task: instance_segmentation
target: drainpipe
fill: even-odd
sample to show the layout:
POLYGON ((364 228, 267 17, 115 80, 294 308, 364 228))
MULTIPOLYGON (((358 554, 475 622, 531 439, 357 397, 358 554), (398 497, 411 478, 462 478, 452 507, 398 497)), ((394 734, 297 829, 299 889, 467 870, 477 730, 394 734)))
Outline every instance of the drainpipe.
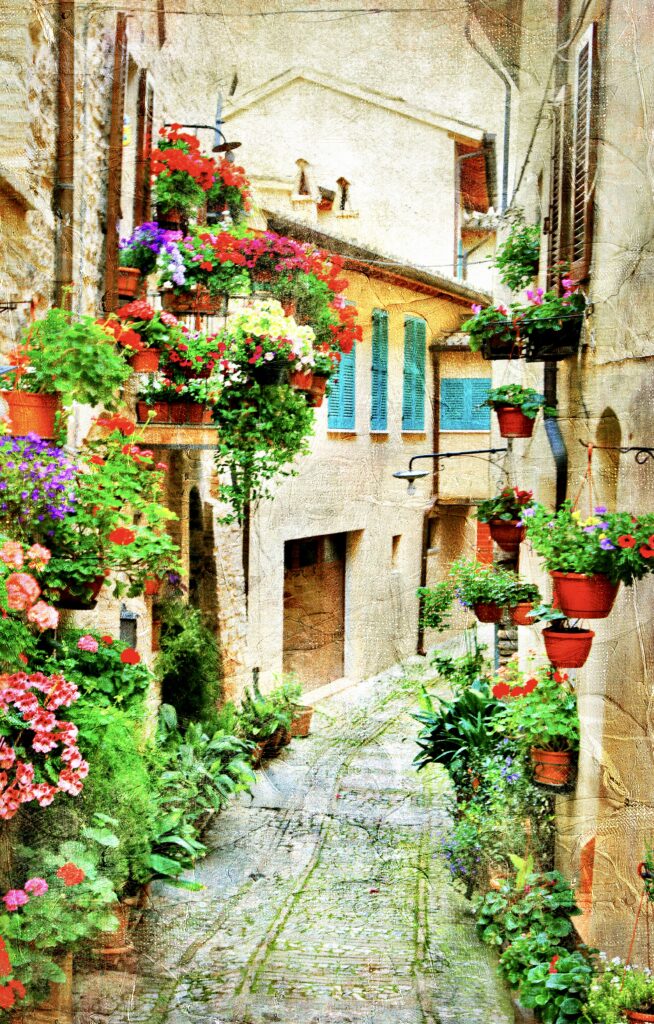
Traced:
POLYGON ((502 177, 501 214, 506 211, 508 200, 509 156, 512 101, 512 84, 510 79, 503 69, 484 53, 475 42, 470 31, 470 22, 471 16, 469 12, 464 29, 464 33, 467 41, 471 47, 501 80, 505 88, 502 177))
MULTIPOLYGON (((428 556, 431 514, 438 501, 439 487, 439 460, 434 458, 432 481, 432 502, 423 515, 421 549, 420 588, 426 587, 427 583, 428 556)), ((433 437, 432 446, 432 452, 439 452, 440 437, 439 432, 440 410, 440 374, 439 355, 434 347, 430 346, 432 370, 433 417, 432 432, 433 437)), ((417 641, 417 655, 425 655, 424 638, 425 630, 421 623, 423 611, 423 599, 419 601, 419 619, 417 641)))
POLYGON ((74 187, 74 69, 75 9, 74 0, 58 0, 58 71, 57 104, 56 168, 53 201, 56 224, 55 229, 55 306, 72 307, 72 293, 64 291, 72 285, 73 263, 74 187))
MULTIPOLYGON (((568 455, 557 417, 545 415, 544 422, 546 432, 555 464, 556 498, 556 508, 559 509, 566 498, 568 469, 568 455)), ((543 389, 547 405, 556 407, 557 401, 557 362, 544 362, 544 376, 543 389)))

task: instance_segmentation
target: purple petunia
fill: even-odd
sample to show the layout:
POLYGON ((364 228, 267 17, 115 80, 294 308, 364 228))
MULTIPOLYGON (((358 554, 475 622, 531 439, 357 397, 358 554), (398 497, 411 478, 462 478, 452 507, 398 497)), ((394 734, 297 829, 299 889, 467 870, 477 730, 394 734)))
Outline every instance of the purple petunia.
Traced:
POLYGON ((603 538, 599 543, 600 547, 604 550, 610 551, 611 550, 615 550, 615 545, 607 538, 603 538))

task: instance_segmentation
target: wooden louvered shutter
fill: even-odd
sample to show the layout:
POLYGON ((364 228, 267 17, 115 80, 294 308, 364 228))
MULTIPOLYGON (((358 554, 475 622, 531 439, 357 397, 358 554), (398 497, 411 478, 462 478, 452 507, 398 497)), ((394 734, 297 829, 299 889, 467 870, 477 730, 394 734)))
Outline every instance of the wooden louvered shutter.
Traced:
POLYGON ((370 430, 375 431, 387 431, 388 355, 388 313, 384 310, 374 310, 372 321, 372 356, 371 379, 371 409, 370 430))
POLYGON ((551 166, 549 208, 549 231, 547 284, 549 289, 557 283, 559 277, 555 268, 567 258, 567 217, 569 190, 569 168, 567 138, 567 115, 569 104, 566 94, 566 89, 562 89, 556 102, 552 108, 551 166))
POLYGON ((593 203, 595 179, 597 143, 596 122, 597 96, 597 27, 594 22, 586 32, 576 58, 575 77, 572 186, 571 247, 571 276, 579 282, 588 277, 590 269, 592 241, 593 203))
POLYGON ((414 317, 407 317, 405 321, 402 430, 424 430, 424 406, 426 347, 426 325, 424 320, 414 317))
POLYGON ((354 430, 356 419, 356 345, 351 352, 343 355, 339 364, 337 374, 330 387, 330 392, 328 402, 328 430, 354 430))
POLYGON ((134 193, 133 221, 135 226, 150 220, 151 210, 151 155, 153 134, 154 93, 148 82, 148 74, 145 68, 139 72, 136 135, 136 159, 134 193))

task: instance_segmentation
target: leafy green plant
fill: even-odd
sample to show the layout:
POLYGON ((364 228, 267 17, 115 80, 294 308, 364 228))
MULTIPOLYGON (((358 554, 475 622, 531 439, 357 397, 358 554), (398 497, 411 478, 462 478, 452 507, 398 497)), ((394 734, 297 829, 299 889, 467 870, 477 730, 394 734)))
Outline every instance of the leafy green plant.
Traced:
POLYGON ((574 894, 568 882, 560 873, 554 871, 529 875, 523 888, 517 889, 514 880, 505 882, 498 891, 489 892, 475 902, 476 927, 480 938, 487 944, 498 946, 507 945, 527 933, 545 933, 553 945, 569 947, 574 942, 572 918, 582 913, 576 905, 574 894))
POLYGON ((507 486, 503 488, 497 496, 480 502, 477 508, 475 517, 479 522, 486 523, 499 519, 503 521, 521 521, 524 512, 533 505, 533 492, 522 490, 516 487, 507 486))
POLYGON ((493 408, 504 406, 512 406, 520 409, 523 414, 530 419, 535 419, 540 409, 550 416, 555 415, 556 409, 546 406, 546 399, 544 395, 531 388, 525 388, 517 384, 508 384, 491 389, 484 403, 493 408))
POLYGON ((556 681, 563 677, 550 667, 539 671, 536 675, 537 685, 523 688, 523 695, 515 695, 507 702, 499 726, 506 734, 512 737, 525 749, 533 747, 544 750, 556 751, 577 750, 579 743, 579 723, 576 696, 567 683, 556 681))
POLYGON ((132 373, 123 355, 116 346, 114 337, 91 317, 75 314, 63 309, 55 308, 48 311, 44 318, 33 323, 26 328, 21 345, 11 357, 17 368, 15 376, 17 389, 46 394, 60 394, 64 406, 69 407, 74 400, 83 404, 115 407, 121 388, 132 373))
POLYGON ((525 518, 527 535, 537 553, 543 558, 548 571, 575 572, 589 575, 604 574, 615 583, 619 581, 629 585, 654 570, 654 514, 649 513, 636 517, 626 512, 609 513, 604 506, 597 506, 592 514, 585 518, 568 500, 555 513, 537 502, 525 518))
POLYGON ((602 969, 597 978, 593 980, 588 990, 582 1020, 596 1024, 625 1024, 625 1011, 629 1010, 649 1014, 654 1013, 654 977, 649 969, 642 969, 628 965, 618 959, 608 962, 604 956, 600 954, 602 969))
POLYGON ((538 272, 540 252, 540 224, 530 225, 525 223, 523 210, 514 210, 510 217, 510 228, 504 241, 497 249, 494 265, 499 271, 500 280, 514 292, 530 283, 538 272))
POLYGON ((222 676, 220 650, 215 631, 209 628, 202 613, 181 600, 171 600, 161 604, 159 613, 162 621, 160 648, 156 664, 157 673, 161 680, 162 700, 173 707, 182 723, 192 720, 198 720, 208 725, 215 725, 217 720, 217 707, 222 693, 222 676))
POLYGON ((239 717, 241 734, 247 739, 255 743, 263 742, 268 739, 280 728, 289 729, 293 716, 293 706, 285 689, 274 691, 264 696, 255 682, 251 690, 246 689, 243 696, 239 717))
POLYGON ((431 697, 423 687, 420 711, 413 716, 423 727, 416 740, 421 752, 413 759, 418 771, 431 763, 438 763, 446 767, 453 779, 461 783, 473 758, 492 752, 497 742, 495 728, 503 712, 503 705, 493 697, 488 682, 483 679, 476 679, 471 685, 460 690, 454 698, 449 700, 441 696, 431 697))
POLYGON ((83 630, 69 628, 59 632, 55 635, 43 634, 31 663, 33 668, 51 674, 60 671, 80 688, 82 705, 87 702, 96 706, 133 708, 138 714, 143 707, 143 702, 153 681, 152 673, 144 663, 130 664, 121 660, 121 655, 129 646, 111 636, 83 630))
POLYGON ((523 1006, 534 1011, 538 1018, 546 1024, 577 1024, 589 992, 594 975, 594 966, 591 952, 584 950, 554 952, 550 960, 533 966, 527 970, 520 984, 520 1000, 523 1006))

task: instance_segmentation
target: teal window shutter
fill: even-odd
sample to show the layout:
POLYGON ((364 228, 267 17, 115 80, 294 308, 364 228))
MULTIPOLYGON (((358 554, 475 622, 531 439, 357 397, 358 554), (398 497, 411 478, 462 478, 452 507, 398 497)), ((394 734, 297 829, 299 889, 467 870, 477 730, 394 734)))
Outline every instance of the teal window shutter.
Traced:
POLYGON ((402 430, 424 430, 425 378, 426 356, 426 325, 423 319, 415 317, 407 317, 405 321, 404 352, 402 430))
POLYGON ((373 310, 372 327, 371 409, 370 429, 374 431, 387 431, 388 359, 388 313, 384 310, 373 310))
POLYGON ((342 355, 336 374, 331 383, 328 401, 328 429, 337 430, 354 430, 356 417, 356 344, 350 353, 342 355))
POLYGON ((442 378, 440 389, 440 431, 490 431, 490 408, 483 405, 491 386, 490 378, 442 378))

